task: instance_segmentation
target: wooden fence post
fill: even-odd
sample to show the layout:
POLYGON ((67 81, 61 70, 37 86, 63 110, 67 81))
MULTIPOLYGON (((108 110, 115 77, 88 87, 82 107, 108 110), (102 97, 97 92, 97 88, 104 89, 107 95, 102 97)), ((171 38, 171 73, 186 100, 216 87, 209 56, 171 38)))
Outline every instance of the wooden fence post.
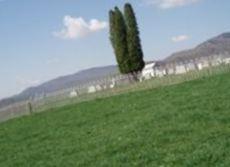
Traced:
POLYGON ((33 107, 31 102, 28 102, 28 109, 30 114, 33 114, 33 107))

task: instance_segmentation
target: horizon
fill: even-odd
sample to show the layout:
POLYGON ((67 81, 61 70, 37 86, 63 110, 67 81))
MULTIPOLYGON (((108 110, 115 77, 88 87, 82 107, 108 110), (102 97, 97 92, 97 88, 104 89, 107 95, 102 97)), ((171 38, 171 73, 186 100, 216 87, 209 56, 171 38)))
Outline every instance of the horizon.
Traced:
MULTIPOLYGON (((112 65, 116 65, 114 54, 110 44, 108 32, 108 11, 117 5, 121 8, 125 1, 121 0, 114 2, 99 1, 97 6, 88 4, 96 3, 89 1, 75 1, 71 0, 68 4, 63 0, 58 2, 34 1, 24 0, 19 2, 12 0, 4 0, 0 2, 0 18, 3 23, 0 33, 2 37, 0 41, 1 48, 0 53, 0 61, 2 81, 0 89, 0 100, 19 93, 27 88, 36 86, 59 77, 75 73, 92 68, 112 65), (89 46, 93 46, 92 50, 89 46)), ((224 0, 220 3, 207 0, 182 0, 183 3, 161 1, 149 0, 134 0, 131 4, 133 5, 138 21, 144 54, 145 61, 159 60, 171 55, 172 53, 186 49, 190 49, 204 41, 223 33, 229 32, 230 28, 230 23, 225 22, 230 15, 229 11, 230 1, 224 0), (220 11, 221 8, 221 12, 215 13, 212 11, 220 11)))
MULTIPOLYGON (((27 89, 34 88, 38 87, 48 82, 64 77, 77 74, 85 71, 95 69, 107 67, 113 66, 117 66, 117 64, 109 64, 111 65, 96 66, 90 67, 83 69, 79 70, 79 71, 67 74, 61 75, 62 76, 57 76, 48 80, 43 82, 36 85, 34 85, 27 87, 20 92, 16 94, 11 95, 12 96, 7 97, 0 98, 0 100, 5 100, 3 99, 11 98, 13 96, 16 96, 23 92, 27 90, 27 89)), ((152 61, 164 61, 162 60, 171 56, 173 55, 171 54, 177 53, 183 51, 189 50, 195 48, 197 45, 195 47, 191 48, 185 48, 184 50, 180 50, 170 54, 170 55, 163 58, 164 59, 154 60, 150 60, 144 62, 146 63, 152 61)), ((218 35, 222 35, 227 33, 230 33, 230 32, 223 32, 224 33, 218 35)), ((215 37, 217 37, 216 35, 215 37)), ((208 38, 207 40, 209 40, 208 38)))

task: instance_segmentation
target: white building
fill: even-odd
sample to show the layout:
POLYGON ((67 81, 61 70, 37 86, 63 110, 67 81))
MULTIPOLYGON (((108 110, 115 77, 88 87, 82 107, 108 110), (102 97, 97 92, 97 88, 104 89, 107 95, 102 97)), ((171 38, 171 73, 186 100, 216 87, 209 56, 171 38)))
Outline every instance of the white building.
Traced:
POLYGON ((113 77, 112 82, 109 86, 111 89, 115 87, 116 86, 116 82, 114 78, 113 77))
POLYGON ((210 64, 209 61, 205 60, 201 61, 201 63, 202 69, 207 68, 211 65, 210 64))
POLYGON ((88 87, 88 93, 94 93, 98 91, 102 91, 103 89, 103 87, 102 86, 98 84, 99 85, 92 85, 88 87))
POLYGON ((183 74, 187 72, 186 68, 184 64, 178 64, 180 65, 176 65, 175 70, 176 68, 176 74, 183 74))
POLYGON ((167 70, 165 62, 161 61, 157 61, 154 68, 154 76, 157 77, 162 77, 166 75, 167 75, 167 70))
POLYGON ((209 64, 212 66, 218 66, 222 64, 223 63, 223 59, 221 55, 215 55, 209 58, 209 64))
POLYGON ((146 64, 143 70, 142 71, 142 77, 145 79, 149 79, 153 77, 155 77, 155 73, 154 68, 156 64, 155 62, 151 62, 151 63, 146 64))
POLYGON ((162 77, 168 75, 178 74, 182 74, 186 73, 190 71, 201 70, 205 68, 209 68, 211 66, 216 66, 220 65, 224 63, 226 64, 230 64, 230 58, 228 55, 222 56, 224 55, 213 55, 211 56, 205 57, 201 57, 193 59, 184 60, 180 62, 174 62, 168 63, 163 61, 159 61, 153 62, 146 64, 143 70, 142 71, 142 75, 140 79, 140 81, 147 79, 150 79, 154 77, 162 77))
POLYGON ((88 93, 95 93, 97 91, 95 86, 91 85, 93 86, 89 86, 88 89, 88 93))
POLYGON ((70 98, 73 98, 78 96, 78 92, 76 90, 72 90, 69 95, 70 98))
POLYGON ((98 84, 97 86, 96 84, 96 91, 102 91, 103 89, 103 87, 102 86, 98 84))
POLYGON ((175 74, 175 70, 174 65, 170 64, 172 65, 168 65, 167 68, 167 75, 171 75, 175 74))
POLYGON ((190 62, 186 64, 186 71, 188 72, 189 71, 193 71, 197 69, 196 66, 195 62, 190 62))
POLYGON ((217 65, 220 65, 224 63, 223 59, 220 55, 217 59, 217 65))
POLYGON ((223 59, 223 62, 226 64, 230 64, 230 58, 227 58, 223 59))
POLYGON ((198 70, 202 70, 203 68, 202 63, 198 62, 200 63, 197 63, 197 66, 198 70))
POLYGON ((155 76, 158 77, 162 77, 166 75, 167 75, 166 68, 155 68, 155 76))

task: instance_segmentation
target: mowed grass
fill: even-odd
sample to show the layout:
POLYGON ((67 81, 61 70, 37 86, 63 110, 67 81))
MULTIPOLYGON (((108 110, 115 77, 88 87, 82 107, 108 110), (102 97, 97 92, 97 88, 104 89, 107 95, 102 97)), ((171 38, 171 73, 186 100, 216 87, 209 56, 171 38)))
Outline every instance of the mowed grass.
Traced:
POLYGON ((99 99, 92 101, 82 103, 53 109, 49 111, 5 122, 0 124, 0 167, 66 167, 85 166, 95 167, 144 166, 156 167, 187 166, 195 167, 199 166, 210 167, 214 166, 221 167, 230 167, 230 73, 219 75, 188 82, 181 84, 143 91, 125 94, 104 99, 99 99))

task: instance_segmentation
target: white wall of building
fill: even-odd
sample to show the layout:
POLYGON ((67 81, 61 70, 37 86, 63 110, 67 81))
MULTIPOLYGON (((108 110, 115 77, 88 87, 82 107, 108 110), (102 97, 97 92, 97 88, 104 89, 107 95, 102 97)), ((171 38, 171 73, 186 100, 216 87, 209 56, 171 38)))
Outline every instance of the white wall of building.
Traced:
POLYGON ((153 77, 155 77, 155 73, 154 68, 156 63, 154 62, 152 63, 146 64, 143 70, 142 71, 142 77, 144 77, 144 79, 149 79, 153 77))
POLYGON ((186 69, 185 65, 177 65, 176 68, 176 74, 182 74, 187 72, 186 69))
POLYGON ((72 98, 79 96, 78 95, 77 91, 75 90, 74 90, 70 92, 69 97, 72 98))

